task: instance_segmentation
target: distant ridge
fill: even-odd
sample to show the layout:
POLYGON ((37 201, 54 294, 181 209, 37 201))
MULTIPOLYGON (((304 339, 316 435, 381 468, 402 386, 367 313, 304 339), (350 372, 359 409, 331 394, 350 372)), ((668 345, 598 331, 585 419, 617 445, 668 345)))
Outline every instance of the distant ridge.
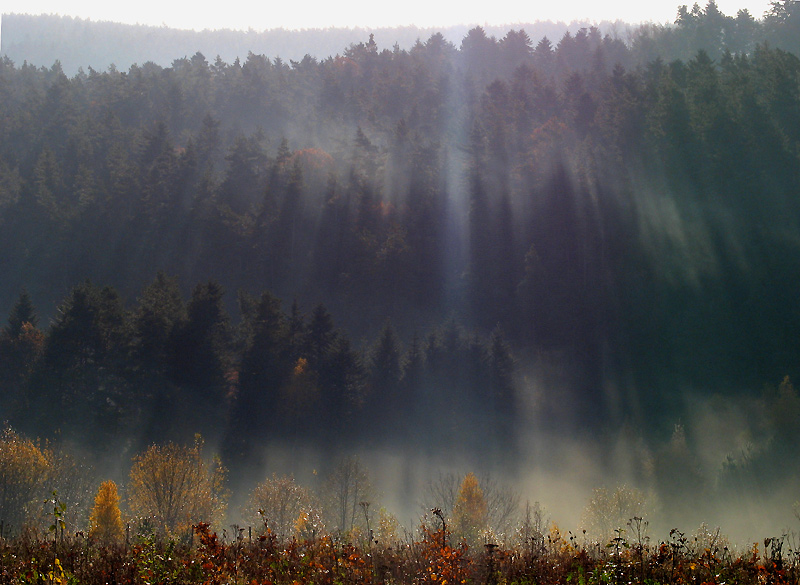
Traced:
MULTIPOLYGON (((457 47, 468 31, 478 25, 461 25, 439 29, 408 26, 393 28, 339 28, 295 30, 277 29, 262 31, 215 30, 195 31, 140 25, 132 25, 55 15, 3 14, 0 23, 0 54, 19 64, 25 62, 38 66, 51 67, 58 59, 66 75, 74 75, 81 68, 103 71, 112 65, 125 71, 133 64, 141 64, 151 61, 161 66, 169 66, 176 58, 189 57, 200 51, 210 62, 218 56, 227 63, 232 63, 236 58, 245 59, 250 52, 284 60, 300 60, 307 54, 321 60, 342 53, 350 44, 364 42, 373 34, 380 50, 391 49, 396 45, 403 49, 410 49, 417 40, 425 41, 437 31, 457 47)), ((625 36, 631 27, 621 21, 596 23, 576 21, 570 23, 545 21, 501 26, 483 26, 487 35, 502 38, 510 30, 524 29, 534 41, 546 36, 556 42, 567 30, 575 31, 595 24, 604 33, 625 36)))

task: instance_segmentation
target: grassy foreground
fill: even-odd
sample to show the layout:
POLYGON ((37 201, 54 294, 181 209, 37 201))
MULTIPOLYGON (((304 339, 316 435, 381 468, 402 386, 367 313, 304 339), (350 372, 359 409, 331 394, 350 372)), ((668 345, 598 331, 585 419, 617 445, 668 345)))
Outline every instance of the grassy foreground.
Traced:
POLYGON ((701 542, 673 529, 667 540, 654 546, 646 539, 630 540, 622 530, 606 545, 582 543, 572 535, 563 536, 554 527, 549 534, 530 537, 522 546, 507 548, 492 544, 470 547, 465 543, 452 543, 444 531, 421 527, 418 537, 388 546, 364 539, 357 543, 329 536, 281 542, 271 533, 255 537, 240 529, 233 539, 227 533, 221 537, 202 523, 179 538, 148 536, 127 537, 126 542, 100 543, 81 533, 60 539, 42 539, 30 534, 12 539, 0 540, 0 584, 155 584, 342 585, 406 584, 411 585, 450 585, 463 584, 510 585, 572 583, 585 584, 660 583, 769 584, 799 583, 798 556, 786 537, 768 539, 744 553, 733 553, 716 537, 701 542))

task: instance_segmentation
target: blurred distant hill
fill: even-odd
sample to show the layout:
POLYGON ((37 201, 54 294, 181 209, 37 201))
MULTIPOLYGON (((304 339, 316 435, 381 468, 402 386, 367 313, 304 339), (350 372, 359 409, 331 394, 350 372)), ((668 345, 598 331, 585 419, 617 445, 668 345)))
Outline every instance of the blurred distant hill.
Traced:
MULTIPOLYGON (((372 33, 380 50, 391 49, 396 45, 402 49, 410 49, 418 40, 425 41, 435 32, 441 32, 446 39, 458 46, 472 25, 462 25, 439 29, 408 26, 393 28, 337 28, 298 30, 276 29, 262 31, 214 30, 197 31, 139 25, 131 25, 54 15, 3 14, 0 26, 0 54, 19 64, 26 62, 38 66, 50 66, 58 59, 67 75, 75 74, 81 68, 102 71, 112 65, 125 71, 133 64, 152 62, 162 66, 170 66, 174 59, 201 52, 212 63, 218 55, 225 62, 232 63, 237 58, 244 60, 249 52, 290 60, 300 60, 307 54, 320 59, 339 54, 352 43, 365 42, 372 33)), ((560 39, 566 31, 575 32, 584 27, 597 26, 603 33, 626 38, 632 27, 620 21, 596 23, 576 20, 570 23, 545 21, 501 26, 484 26, 487 35, 501 38, 511 29, 524 29, 534 41, 546 36, 552 40, 560 39)))

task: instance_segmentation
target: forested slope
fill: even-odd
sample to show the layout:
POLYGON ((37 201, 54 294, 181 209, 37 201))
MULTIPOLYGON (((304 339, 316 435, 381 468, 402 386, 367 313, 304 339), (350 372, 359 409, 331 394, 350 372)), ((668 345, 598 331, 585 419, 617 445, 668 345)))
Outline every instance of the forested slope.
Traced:
POLYGON ((535 42, 521 29, 495 39, 476 26, 455 46, 437 33, 407 49, 379 50, 373 38, 347 47, 336 57, 285 62, 252 53, 231 63, 197 54, 163 67, 152 63, 66 76, 57 64, 44 68, 2 60, 0 74, 0 306, 17 315, 3 332, 4 417, 34 434, 95 428, 112 438, 134 428, 169 437, 203 428, 242 457, 241 432, 335 446, 338 441, 409 440, 408 428, 421 429, 425 445, 514 448, 534 372, 555 376, 562 395, 547 396, 548 407, 583 428, 631 419, 670 426, 681 411, 683 393, 740 395, 798 374, 800 311, 800 60, 789 48, 798 19, 795 2, 785 2, 762 20, 720 15, 714 4, 682 13, 676 27, 643 29, 630 45, 593 29, 535 42), (692 52, 681 59, 669 47, 692 52))

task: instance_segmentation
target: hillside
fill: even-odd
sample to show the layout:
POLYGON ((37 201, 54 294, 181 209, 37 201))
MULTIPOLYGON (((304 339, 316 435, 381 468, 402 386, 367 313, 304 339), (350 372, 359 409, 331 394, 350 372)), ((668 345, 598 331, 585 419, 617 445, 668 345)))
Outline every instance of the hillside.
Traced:
POLYGON ((722 15, 710 1, 704 9, 680 10, 677 25, 641 28, 628 42, 593 27, 537 40, 519 28, 494 37, 475 26, 454 43, 437 31, 408 47, 381 48, 373 35, 338 49, 335 56, 292 60, 255 53, 228 61, 196 52, 170 60, 65 73, 63 66, 0 61, 0 305, 10 318, 2 333, 3 419, 33 436, 68 436, 88 448, 127 452, 158 437, 184 439, 199 430, 222 446, 233 467, 271 457, 276 445, 322 451, 377 447, 517 468, 518 461, 560 462, 555 437, 588 442, 600 468, 619 466, 681 510, 690 492, 713 494, 742 485, 761 490, 760 477, 794 487, 797 395, 790 381, 800 379, 800 199, 800 60, 791 47, 800 18, 794 2, 779 3, 762 19, 722 15), (689 482, 675 480, 684 469, 694 470, 689 482))

